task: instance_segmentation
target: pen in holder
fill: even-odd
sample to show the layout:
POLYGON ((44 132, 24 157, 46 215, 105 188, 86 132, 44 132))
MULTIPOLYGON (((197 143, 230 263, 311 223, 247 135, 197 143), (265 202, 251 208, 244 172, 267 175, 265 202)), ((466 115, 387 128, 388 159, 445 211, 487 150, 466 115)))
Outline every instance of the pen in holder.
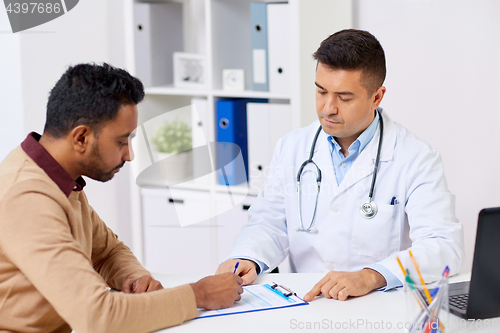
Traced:
POLYGON ((426 284, 421 284, 418 279, 411 274, 407 274, 405 282, 405 294, 407 319, 406 330, 408 333, 419 332, 430 333, 441 332, 446 333, 445 327, 448 326, 449 313, 448 298, 448 276, 449 270, 447 267, 442 277, 437 282, 426 284))

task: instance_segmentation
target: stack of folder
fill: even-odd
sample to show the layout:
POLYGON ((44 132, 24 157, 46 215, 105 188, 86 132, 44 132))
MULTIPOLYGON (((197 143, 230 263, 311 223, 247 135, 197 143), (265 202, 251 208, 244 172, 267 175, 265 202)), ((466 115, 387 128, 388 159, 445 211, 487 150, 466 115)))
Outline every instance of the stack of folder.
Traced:
POLYGON ((268 91, 274 93, 279 93, 288 94, 290 91, 290 68, 289 64, 290 40, 289 7, 288 3, 251 3, 251 39, 253 66, 252 90, 257 91, 268 91))
POLYGON ((247 103, 251 102, 256 103, 266 103, 267 99, 221 99, 216 102, 216 129, 218 180, 219 184, 228 186, 237 185, 248 181, 248 154, 247 121, 247 103))
POLYGON ((217 152, 218 182, 222 185, 236 185, 249 182, 249 187, 257 191, 263 190, 274 149, 278 140, 292 129, 289 104, 268 104, 266 99, 224 99, 216 102, 216 130, 217 152))

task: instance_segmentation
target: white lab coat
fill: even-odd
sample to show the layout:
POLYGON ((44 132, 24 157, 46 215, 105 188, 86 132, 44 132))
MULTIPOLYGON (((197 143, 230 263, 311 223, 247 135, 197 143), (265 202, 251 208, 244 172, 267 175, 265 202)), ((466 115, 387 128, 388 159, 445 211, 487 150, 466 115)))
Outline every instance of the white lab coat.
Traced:
MULTIPOLYGON (((448 189, 440 154, 399 124, 394 122, 383 112, 384 132, 379 169, 375 186, 373 200, 378 206, 378 213, 373 219, 366 219, 360 213, 361 204, 367 200, 372 178, 380 133, 378 128, 374 136, 357 158, 338 187, 336 180, 326 133, 322 131, 318 138, 313 158, 322 172, 322 180, 314 225, 318 232, 299 232, 294 229, 299 226, 296 176, 300 165, 308 158, 312 142, 319 125, 318 121, 307 127, 293 131, 278 141, 270 167, 266 188, 257 198, 249 211, 249 220, 235 240, 233 250, 229 257, 252 258, 263 262, 271 269, 280 264, 289 253, 292 269, 297 272, 357 271, 371 264, 381 264, 404 282, 403 276, 395 258, 397 254, 404 263, 409 262, 407 249, 411 247, 425 280, 430 281, 438 279, 447 264, 450 268, 450 274, 458 274, 464 259, 462 224, 455 218, 455 197, 448 189), (397 197, 398 204, 390 205, 392 197, 397 197)), ((317 189, 315 168, 310 163, 302 175, 302 215, 305 229, 310 223, 317 189)))

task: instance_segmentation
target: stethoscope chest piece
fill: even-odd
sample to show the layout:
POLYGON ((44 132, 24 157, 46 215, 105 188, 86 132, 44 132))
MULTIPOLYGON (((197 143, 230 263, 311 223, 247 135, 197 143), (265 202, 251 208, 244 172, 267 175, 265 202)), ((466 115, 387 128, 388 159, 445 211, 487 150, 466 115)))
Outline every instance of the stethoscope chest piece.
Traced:
POLYGON ((377 213, 378 212, 378 208, 375 202, 371 201, 365 201, 361 206, 360 213, 361 211, 362 216, 368 219, 370 219, 374 217, 377 213))

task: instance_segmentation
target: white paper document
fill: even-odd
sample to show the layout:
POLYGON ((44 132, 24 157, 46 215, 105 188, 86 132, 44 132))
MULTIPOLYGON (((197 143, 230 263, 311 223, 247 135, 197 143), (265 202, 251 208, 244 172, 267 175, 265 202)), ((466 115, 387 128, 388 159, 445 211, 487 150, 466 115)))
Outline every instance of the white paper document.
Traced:
POLYGON ((260 311, 293 306, 305 305, 309 304, 297 296, 297 295, 287 288, 274 283, 267 284, 259 284, 244 286, 244 290, 240 301, 236 302, 230 307, 225 309, 208 311, 204 310, 198 310, 198 318, 218 316, 249 312, 260 311))

